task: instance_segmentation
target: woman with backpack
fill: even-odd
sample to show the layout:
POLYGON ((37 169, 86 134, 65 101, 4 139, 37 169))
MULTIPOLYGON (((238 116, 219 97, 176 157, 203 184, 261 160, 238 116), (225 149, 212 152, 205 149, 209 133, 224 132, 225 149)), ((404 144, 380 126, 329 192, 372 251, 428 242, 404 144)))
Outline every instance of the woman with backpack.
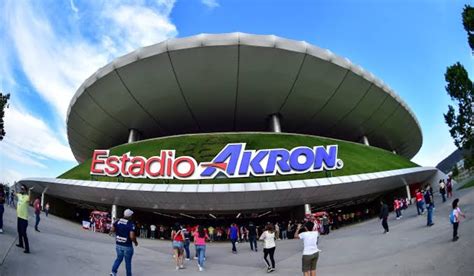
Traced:
POLYGON ((176 270, 185 268, 184 267, 183 263, 184 255, 184 242, 185 238, 180 226, 177 222, 173 227, 171 232, 172 246, 173 248, 176 265, 176 270))
POLYGON ((274 254, 276 246, 275 241, 276 238, 273 224, 269 223, 265 226, 265 230, 260 237, 259 240, 262 240, 264 244, 263 246, 264 258, 267 268, 267 273, 269 273, 275 271, 275 267, 274 254), (271 257, 270 258, 271 263, 267 260, 267 256, 271 257))
POLYGON ((450 216, 450 220, 453 226, 453 242, 457 241, 459 238, 457 234, 461 215, 464 219, 465 217, 465 215, 463 214, 458 206, 459 200, 457 197, 452 203, 452 210, 450 216))

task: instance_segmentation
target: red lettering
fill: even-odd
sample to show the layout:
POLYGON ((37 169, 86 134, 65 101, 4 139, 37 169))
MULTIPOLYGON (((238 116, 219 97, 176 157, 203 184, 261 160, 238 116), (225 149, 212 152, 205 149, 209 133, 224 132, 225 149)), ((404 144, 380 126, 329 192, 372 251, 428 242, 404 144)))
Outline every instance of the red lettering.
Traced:
POLYGON ((109 156, 111 157, 107 158, 106 163, 105 173, 110 176, 117 176, 119 173, 119 169, 120 169, 118 164, 119 160, 118 156, 109 156))
POLYGON ((96 165, 103 164, 106 162, 100 157, 108 157, 109 153, 109 151, 107 150, 94 150, 91 166, 90 172, 91 174, 104 175, 104 170, 102 169, 98 169, 97 170, 96 165))
POLYGON ((137 157, 133 157, 130 161, 132 163, 129 167, 129 172, 131 175, 136 177, 143 176, 145 171, 145 163, 146 159, 144 157, 138 156, 137 157), (138 168, 138 172, 137 170, 138 168))
POLYGON ((196 167, 193 159, 192 159, 188 157, 180 157, 176 159, 173 164, 173 169, 174 175, 180 178, 185 178, 190 176, 194 174, 195 168, 196 167), (188 163, 190 167, 188 172, 184 173, 179 172, 178 168, 179 164, 183 163, 184 162, 188 163))
MULTIPOLYGON (((171 172, 173 160, 174 155, 172 151, 169 151, 168 154, 170 157, 171 158, 166 158, 166 151, 164 155, 166 159, 166 176, 168 177, 172 177, 172 173, 171 172)), ((163 154, 162 155, 163 157, 163 154)))
POLYGON ((121 160, 121 172, 122 176, 128 176, 129 174, 127 170, 127 162, 131 160, 130 159, 127 154, 123 154, 121 160))
POLYGON ((158 176, 163 176, 165 167, 164 166, 164 158, 160 157, 152 157, 147 160, 145 168, 146 174, 153 178, 160 177, 158 176), (160 165, 160 167, 158 171, 157 172, 153 172, 151 169, 151 166, 155 163, 159 163, 160 165))

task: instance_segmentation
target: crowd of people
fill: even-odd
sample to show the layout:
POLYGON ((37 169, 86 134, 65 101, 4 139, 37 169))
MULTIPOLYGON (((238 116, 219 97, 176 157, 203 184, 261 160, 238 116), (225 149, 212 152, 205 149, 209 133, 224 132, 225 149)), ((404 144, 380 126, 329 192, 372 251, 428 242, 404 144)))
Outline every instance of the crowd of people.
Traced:
MULTIPOLYGON (((173 256, 177 270, 184 269, 185 260, 191 260, 190 248, 190 244, 194 242, 194 257, 197 261, 197 267, 199 271, 204 271, 206 256, 206 243, 212 241, 212 234, 216 230, 213 226, 207 227, 200 225, 196 225, 192 226, 175 223, 170 230, 170 234, 171 246, 173 250, 173 256)), ((231 252, 237 255, 237 249, 236 245, 239 241, 243 242, 248 241, 252 251, 258 252, 257 240, 262 241, 263 253, 263 259, 267 267, 267 273, 274 272, 276 266, 274 257, 276 248, 276 241, 282 239, 281 232, 277 232, 280 228, 279 223, 274 224, 268 221, 265 225, 258 226, 249 221, 248 225, 239 227, 236 223, 232 223, 226 230, 226 236, 231 243, 231 252)), ((123 217, 114 222, 111 231, 116 237, 116 249, 117 257, 113 263, 111 275, 115 276, 121 263, 125 260, 125 267, 127 275, 132 275, 132 270, 133 244, 138 247, 137 235, 138 229, 133 222, 132 218, 133 214, 133 210, 127 209, 124 212, 123 217)), ((290 221, 288 225, 290 229, 295 225, 294 232, 289 232, 286 229, 286 238, 299 239, 303 240, 302 271, 306 276, 315 275, 317 262, 319 255, 318 242, 319 228, 315 222, 319 219, 313 216, 309 216, 301 223, 296 224, 290 221)), ((156 230, 156 226, 152 225, 150 227, 151 234, 156 230)))
MULTIPOLYGON (((435 200, 432 184, 427 184, 419 189, 415 190, 415 199, 418 217, 424 215, 426 210, 426 224, 428 228, 434 225, 433 214, 435 207, 435 200)), ((465 218, 464 214, 459 207, 459 198, 452 201, 452 209, 449 216, 450 221, 453 227, 453 236, 452 241, 457 241, 459 238, 457 234, 460 220, 461 217, 465 218)), ((444 204, 448 199, 453 197, 453 188, 452 179, 449 177, 445 182, 444 178, 439 180, 439 193, 444 204)), ((396 219, 402 219, 402 210, 407 208, 410 203, 410 199, 395 198, 393 202, 393 208, 396 214, 396 219)), ((389 210, 388 205, 382 200, 380 200, 381 205, 379 217, 382 222, 382 226, 385 234, 389 232, 388 220, 389 210)))
MULTIPOLYGON (((137 237, 155 239, 170 239, 173 255, 177 270, 184 268, 185 260, 196 259, 198 271, 203 271, 205 266, 207 242, 230 241, 230 250, 233 254, 237 254, 237 243, 249 243, 249 248, 253 251, 258 252, 258 241, 262 242, 263 259, 267 267, 268 274, 276 270, 275 258, 277 241, 288 239, 302 239, 304 246, 302 260, 302 270, 305 275, 315 275, 317 261, 319 257, 318 241, 319 235, 326 235, 342 226, 370 218, 374 215, 374 210, 367 207, 359 210, 336 210, 320 212, 306 216, 303 220, 299 221, 255 223, 251 221, 246 223, 215 226, 211 225, 186 225, 175 223, 171 226, 150 224, 152 225, 139 224, 133 221, 133 211, 129 209, 125 210, 122 218, 112 221, 111 230, 115 235, 117 257, 113 264, 111 275, 115 275, 121 263, 125 260, 127 275, 131 275, 131 265, 134 252, 132 244, 138 245, 137 237), (192 257, 190 246, 194 242, 194 254, 192 257)), ((18 247, 24 249, 24 253, 30 253, 30 246, 27 234, 28 220, 28 206, 30 202, 32 189, 22 184, 18 193, 6 192, 0 184, 0 233, 3 233, 3 218, 4 204, 16 206, 17 214, 18 247), (13 193, 14 199, 10 199, 13 193)), ((414 192, 417 212, 420 217, 426 213, 426 225, 430 228, 433 224, 433 213, 435 206, 433 187, 428 184, 414 192)), ((457 242, 460 219, 465 217, 459 206, 459 199, 453 199, 449 219, 453 228, 452 240, 457 242)), ((450 179, 439 181, 439 193, 443 203, 449 198, 453 198, 453 191, 450 179)), ((402 219, 402 213, 410 204, 410 199, 397 197, 393 199, 393 209, 396 215, 396 219, 402 219)), ((48 215, 49 209, 49 203, 42 209, 40 197, 36 197, 33 203, 35 218, 35 230, 39 232, 40 215, 42 210, 48 215)), ((385 233, 389 232, 388 221, 389 207, 382 199, 379 216, 385 233)))

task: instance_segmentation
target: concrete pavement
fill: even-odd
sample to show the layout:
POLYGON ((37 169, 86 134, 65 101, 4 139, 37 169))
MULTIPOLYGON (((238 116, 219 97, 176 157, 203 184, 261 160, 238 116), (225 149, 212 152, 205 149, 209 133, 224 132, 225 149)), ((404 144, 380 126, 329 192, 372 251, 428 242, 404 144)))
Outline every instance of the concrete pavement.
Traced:
MULTIPOLYGON (((460 197, 461 207, 468 217, 460 226, 459 234, 460 240, 456 242, 451 241, 452 227, 448 218, 451 200, 443 204, 440 198, 436 198, 436 207, 434 219, 435 225, 431 227, 426 227, 426 216, 417 216, 413 205, 403 215, 403 219, 396 221, 392 212, 389 219, 390 233, 384 235, 379 220, 374 219, 334 231, 330 235, 321 237, 319 244, 321 251, 317 275, 474 275, 474 222, 472 218, 474 211, 474 188, 455 192, 455 196, 460 197)), ((34 217, 30 218, 28 233, 30 241, 31 254, 27 255, 15 246, 10 247, 16 237, 16 221, 14 208, 6 207, 4 234, 0 236, 0 258, 6 256, 4 262, 0 267, 0 275, 108 275, 115 256, 114 239, 108 235, 83 231, 79 225, 54 216, 46 218, 43 213, 40 226, 41 234, 34 231, 34 217)), ((247 243, 238 245, 239 254, 235 255, 230 253, 230 243, 214 243, 207 246, 206 272, 198 272, 195 261, 187 261, 185 270, 176 271, 171 254, 170 242, 165 241, 139 239, 139 247, 135 248, 135 254, 133 258, 133 275, 247 275, 266 275, 262 258, 263 252, 251 252, 247 243)), ((273 275, 300 275, 302 243, 298 240, 277 241, 276 257, 277 269, 273 275)), ((125 275, 123 263, 118 275, 125 275)))

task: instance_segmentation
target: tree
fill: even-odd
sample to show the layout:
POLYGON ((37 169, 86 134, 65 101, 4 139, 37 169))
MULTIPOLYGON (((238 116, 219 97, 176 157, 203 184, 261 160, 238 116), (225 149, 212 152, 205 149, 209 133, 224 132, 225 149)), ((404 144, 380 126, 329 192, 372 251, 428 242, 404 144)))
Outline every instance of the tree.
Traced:
MULTIPOLYGON (((465 164, 467 168, 474 167, 474 92, 473 83, 470 79, 468 74, 463 65, 458 62, 446 69, 445 78, 447 84, 445 88, 452 101, 457 102, 457 109, 448 104, 448 112, 444 115, 445 121, 450 128, 450 133, 456 146, 463 151, 465 159, 465 164)), ((463 25, 468 35, 468 44, 474 52, 474 8, 466 4, 462 13, 463 25)))
POLYGON ((10 97, 10 94, 2 95, 4 94, 0 92, 0 141, 2 140, 6 133, 4 127, 4 111, 5 107, 8 108, 8 101, 10 97))
POLYGON ((464 29, 465 29, 468 35, 468 42, 470 47, 474 52, 474 8, 468 5, 465 5, 462 15, 464 29))

